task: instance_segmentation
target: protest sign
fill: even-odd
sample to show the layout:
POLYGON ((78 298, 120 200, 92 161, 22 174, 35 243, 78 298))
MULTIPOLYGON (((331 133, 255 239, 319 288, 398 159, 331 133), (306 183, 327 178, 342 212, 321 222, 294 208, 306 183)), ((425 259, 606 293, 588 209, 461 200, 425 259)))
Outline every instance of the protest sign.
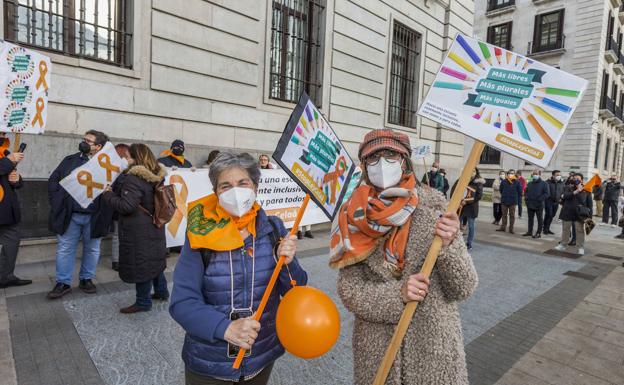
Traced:
POLYGON ((423 145, 412 148, 412 158, 416 160, 424 158, 428 156, 432 153, 430 145, 423 145))
POLYGON ((103 148, 97 153, 84 165, 73 170, 68 176, 61 180, 60 185, 79 203, 81 207, 86 208, 103 192, 105 187, 112 184, 116 179, 128 166, 127 161, 119 156, 111 142, 107 142, 103 148))
MULTIPOLYGON (((209 179, 207 169, 199 169, 195 171, 188 169, 180 169, 174 170, 169 169, 165 181, 166 185, 173 184, 176 189, 176 201, 178 208, 172 219, 166 226, 167 247, 180 246, 184 244, 187 221, 187 204, 200 198, 213 193, 213 187, 209 179)), ((299 186, 282 170, 262 169, 258 191, 257 200, 268 215, 275 215, 284 221, 286 228, 291 228, 297 215, 299 207, 304 199, 305 194, 299 186)), ((316 204, 311 204, 305 212, 301 222, 301 226, 326 222, 327 218, 322 210, 316 204)))
POLYGON ((311 199, 319 205, 330 219, 333 219, 341 204, 355 167, 353 162, 343 145, 329 124, 312 102, 306 93, 302 93, 300 99, 291 116, 279 141, 273 157, 282 168, 310 195, 311 199))
POLYGON ((510 51, 458 34, 431 87, 417 114, 461 132, 500 150, 542 167, 548 165, 587 86, 586 80, 510 51))
POLYGON ((0 131, 31 134, 40 134, 44 132, 47 119, 48 99, 48 91, 51 84, 51 74, 52 66, 49 58, 34 51, 6 42, 0 42, 0 113, 0 131))

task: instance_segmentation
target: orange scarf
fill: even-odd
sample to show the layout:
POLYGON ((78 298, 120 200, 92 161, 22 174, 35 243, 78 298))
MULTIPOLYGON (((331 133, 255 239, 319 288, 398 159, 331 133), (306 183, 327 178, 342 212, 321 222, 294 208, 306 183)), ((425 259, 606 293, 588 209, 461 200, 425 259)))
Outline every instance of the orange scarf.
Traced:
POLYGON ((182 165, 184 165, 185 159, 183 155, 178 156, 178 155, 173 154, 173 153, 170 148, 167 150, 166 150, 161 153, 161 157, 166 157, 168 156, 173 158, 177 160, 182 165))
POLYGON ((419 201, 415 188, 417 182, 413 175, 404 176, 398 187, 390 188, 378 193, 375 188, 364 184, 355 189, 351 197, 341 207, 332 225, 330 247, 330 267, 335 268, 340 268, 360 262, 364 260, 375 251, 380 241, 387 235, 384 245, 384 255, 386 263, 395 275, 400 275, 405 264, 405 254, 411 222, 412 215, 419 201))
POLYGON ((217 251, 227 251, 242 247, 244 246, 244 240, 240 231, 246 228, 255 238, 256 235, 256 219, 260 206, 257 202, 253 205, 252 209, 243 216, 239 218, 231 216, 228 212, 219 205, 217 194, 211 194, 188 204, 187 235, 191 249, 196 249, 205 248, 217 251))

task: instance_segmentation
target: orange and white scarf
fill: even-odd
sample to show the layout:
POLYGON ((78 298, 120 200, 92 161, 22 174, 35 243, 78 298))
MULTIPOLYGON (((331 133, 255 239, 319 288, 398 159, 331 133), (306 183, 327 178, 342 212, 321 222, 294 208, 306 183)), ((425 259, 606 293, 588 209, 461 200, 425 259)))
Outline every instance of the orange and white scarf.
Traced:
POLYGON ((231 216, 228 212, 219 205, 217 194, 212 194, 190 203, 189 204, 187 223, 187 236, 189 240, 190 247, 194 249, 206 248, 217 251, 227 251, 242 247, 244 246, 244 240, 239 231, 246 229, 255 237, 256 235, 256 222, 257 214, 261 207, 256 201, 251 210, 240 218, 231 216))
POLYGON ((416 191, 416 178, 412 175, 404 176, 398 187, 390 188, 378 193, 375 188, 364 184, 355 189, 351 197, 341 207, 332 225, 330 248, 330 267, 335 268, 340 268, 360 262, 364 260, 375 251, 380 241, 387 236, 384 245, 384 254, 385 262, 394 274, 400 275, 405 263, 405 254, 411 222, 412 215, 419 201, 416 191))
POLYGON ((161 153, 161 157, 171 157, 175 159, 182 165, 184 165, 185 159, 183 155, 181 155, 179 156, 174 154, 171 150, 172 149, 167 149, 169 150, 165 150, 161 153))

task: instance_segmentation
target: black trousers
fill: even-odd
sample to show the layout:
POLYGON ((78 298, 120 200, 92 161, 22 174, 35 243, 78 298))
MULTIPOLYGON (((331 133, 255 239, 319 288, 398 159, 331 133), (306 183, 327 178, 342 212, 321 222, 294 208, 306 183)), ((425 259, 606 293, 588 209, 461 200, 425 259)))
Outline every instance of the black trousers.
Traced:
POLYGON ((602 222, 604 223, 608 223, 609 217, 610 215, 611 217, 611 224, 613 224, 617 225, 618 217, 617 201, 608 200, 604 200, 603 203, 603 211, 602 216, 603 214, 602 222))
POLYGON ((20 243, 20 234, 18 229, 18 225, 4 225, 0 227, 0 282, 6 282, 15 279, 14 272, 17 257, 20 243))
POLYGON ((528 217, 528 233, 529 231, 533 235, 534 219, 535 215, 537 218, 538 225, 536 233, 541 233, 543 228, 543 221, 544 209, 542 208, 535 208, 537 209, 527 207, 528 217))
POLYGON ((493 212, 494 220, 499 223, 502 217, 502 207, 501 203, 494 203, 493 206, 493 212))
POLYGON ((546 231, 550 231, 550 227, 552 222, 556 215, 559 207, 559 204, 549 199, 547 199, 545 203, 545 213, 543 225, 543 230, 546 231))
POLYGON ((242 380, 237 382, 220 380, 208 377, 204 377, 193 373, 185 369, 185 384, 188 385, 267 385, 273 368, 273 364, 270 364, 257 375, 251 379, 247 380, 242 380))

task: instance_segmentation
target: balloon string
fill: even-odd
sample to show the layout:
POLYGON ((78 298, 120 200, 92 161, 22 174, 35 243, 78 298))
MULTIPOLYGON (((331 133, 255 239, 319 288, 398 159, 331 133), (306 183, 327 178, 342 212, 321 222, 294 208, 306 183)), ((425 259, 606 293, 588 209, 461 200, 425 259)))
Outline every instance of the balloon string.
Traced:
MULTIPOLYGON (((259 322, 277 280, 280 272, 285 260, 285 256, 280 256, 262 298, 260 303, 253 317, 253 319, 259 322)), ((305 198, 299 210, 295 221, 289 235, 295 235, 300 224, 301 220, 309 202, 310 198, 309 194, 306 194, 305 198)), ((233 369, 239 369, 243 359, 246 353, 246 349, 241 348, 233 364, 233 369)), ((294 280, 291 280, 292 285, 294 280)))

